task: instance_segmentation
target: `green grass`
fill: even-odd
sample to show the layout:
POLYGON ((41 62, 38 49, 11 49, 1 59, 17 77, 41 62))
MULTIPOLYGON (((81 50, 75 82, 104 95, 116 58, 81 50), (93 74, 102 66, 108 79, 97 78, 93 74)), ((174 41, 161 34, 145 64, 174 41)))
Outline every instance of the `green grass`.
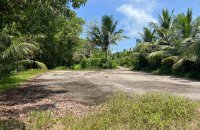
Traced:
POLYGON ((199 103, 194 101, 189 100, 181 97, 177 97, 166 94, 155 94, 135 95, 129 96, 125 93, 119 92, 109 100, 109 101, 102 105, 101 109, 97 113, 89 114, 83 117, 79 118, 75 116, 71 115, 64 117, 56 117, 51 111, 45 112, 32 112, 29 118, 28 129, 33 130, 48 129, 52 130, 56 129, 63 130, 105 130, 109 129, 112 130, 128 130, 132 129, 139 130, 161 130, 196 129, 200 129, 199 125, 200 119, 199 103))
POLYGON ((45 72, 47 70, 35 69, 33 70, 31 70, 20 72, 17 74, 12 75, 5 77, 1 80, 0 81, 0 91, 7 91, 17 87, 18 86, 22 84, 28 80, 31 80, 29 79, 33 78, 38 75, 45 72))
POLYGON ((82 68, 80 64, 76 64, 76 65, 70 67, 60 66, 53 69, 51 70, 54 71, 63 71, 67 70, 70 71, 99 71, 104 69, 98 68, 82 68))
POLYGON ((55 67, 53 70, 59 71, 60 70, 70 70, 70 68, 65 66, 57 66, 59 67, 55 67))

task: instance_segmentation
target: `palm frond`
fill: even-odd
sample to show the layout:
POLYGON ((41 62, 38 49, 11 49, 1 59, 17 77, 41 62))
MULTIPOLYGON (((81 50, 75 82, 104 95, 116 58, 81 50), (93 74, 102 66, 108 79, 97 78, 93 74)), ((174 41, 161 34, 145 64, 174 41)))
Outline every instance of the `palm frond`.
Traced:
POLYGON ((153 44, 148 42, 143 42, 145 43, 140 43, 136 46, 136 50, 138 50, 140 52, 147 52, 148 53, 152 51, 154 46, 153 44))
POLYGON ((168 64, 166 65, 172 65, 176 62, 178 57, 176 56, 170 56, 168 57, 167 57, 162 60, 162 64, 164 65, 168 64))
POLYGON ((191 38, 187 38, 182 41, 182 46, 179 51, 181 52, 180 58, 181 57, 187 60, 191 61, 195 61, 199 59, 200 54, 199 49, 200 51, 200 43, 197 39, 197 41, 194 39, 190 37, 191 38))
POLYGON ((176 69, 182 66, 185 60, 183 59, 178 59, 180 60, 176 61, 172 68, 175 70, 176 69))
POLYGON ((147 42, 151 42, 155 41, 156 37, 155 36, 155 30, 152 30, 146 27, 143 28, 143 33, 138 33, 140 34, 142 38, 141 37, 140 41, 147 42))
POLYGON ((161 15, 159 15, 159 19, 160 25, 162 28, 168 29, 172 27, 173 21, 173 16, 174 10, 172 10, 171 15, 167 9, 165 10, 163 10, 161 15))
POLYGON ((28 55, 32 55, 37 48, 34 44, 26 42, 16 42, 12 44, 6 49, 6 50, 1 53, 1 58, 5 59, 6 58, 12 58, 10 57, 19 58, 24 58, 28 55))
POLYGON ((157 64, 159 62, 164 58, 170 55, 168 53, 167 51, 157 51, 155 52, 150 53, 148 57, 149 63, 153 64, 157 64))
POLYGON ((36 68, 43 69, 47 70, 48 69, 46 65, 43 63, 38 61, 28 60, 20 60, 22 61, 18 61, 17 64, 20 65, 26 66, 27 65, 34 65, 34 64, 38 67, 36 68))

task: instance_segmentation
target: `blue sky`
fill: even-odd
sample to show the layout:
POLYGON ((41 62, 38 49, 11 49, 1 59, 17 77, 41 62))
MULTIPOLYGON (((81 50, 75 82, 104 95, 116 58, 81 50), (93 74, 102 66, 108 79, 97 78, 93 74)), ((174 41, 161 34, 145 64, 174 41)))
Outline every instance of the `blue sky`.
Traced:
POLYGON ((168 9, 170 10, 175 9, 175 14, 182 12, 185 13, 189 7, 193 9, 193 16, 196 17, 200 15, 200 0, 88 0, 88 1, 85 6, 82 7, 76 11, 78 16, 82 18, 88 23, 98 21, 100 22, 102 16, 106 14, 107 15, 113 15, 114 17, 119 23, 118 27, 124 29, 125 31, 125 35, 130 37, 130 39, 124 40, 120 42, 119 42, 118 46, 113 46, 112 49, 113 52, 120 51, 131 48, 135 46, 135 38, 140 36, 137 33, 141 32, 143 27, 148 25, 148 23, 153 21, 157 23, 157 18, 158 16, 161 12, 164 7, 164 9, 168 9))

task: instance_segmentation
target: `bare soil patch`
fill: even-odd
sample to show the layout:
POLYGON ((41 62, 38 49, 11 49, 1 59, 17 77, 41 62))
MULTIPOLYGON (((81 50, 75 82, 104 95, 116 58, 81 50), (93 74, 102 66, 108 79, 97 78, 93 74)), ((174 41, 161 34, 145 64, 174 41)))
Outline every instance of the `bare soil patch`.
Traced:
POLYGON ((97 105, 102 103, 107 98, 117 91, 124 91, 129 93, 160 92, 168 92, 177 95, 184 96, 196 100, 200 100, 200 82, 183 79, 175 78, 168 76, 161 76, 138 72, 133 72, 123 68, 116 70, 92 71, 54 71, 48 72, 30 81, 26 84, 20 87, 7 92, 0 93, 0 120, 6 120, 10 118, 21 119, 27 116, 28 113, 34 110, 51 110, 57 114, 58 116, 62 116, 71 113, 77 114, 81 116, 90 111, 97 105))

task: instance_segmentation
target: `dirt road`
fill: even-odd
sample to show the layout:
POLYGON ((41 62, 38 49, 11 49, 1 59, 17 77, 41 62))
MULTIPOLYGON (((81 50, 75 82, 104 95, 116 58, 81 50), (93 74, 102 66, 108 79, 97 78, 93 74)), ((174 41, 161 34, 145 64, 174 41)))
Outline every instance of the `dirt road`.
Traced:
POLYGON ((48 110, 50 109, 54 111, 59 115, 62 115, 71 112, 81 114, 88 111, 93 105, 98 104, 104 101, 111 94, 116 91, 123 91, 131 93, 135 92, 138 93, 142 93, 151 91, 156 92, 167 92, 197 100, 200 100, 200 82, 192 81, 183 79, 175 78, 168 76, 161 76, 153 75, 145 73, 137 72, 133 72, 126 69, 121 68, 117 70, 90 71, 54 71, 48 72, 38 77, 31 81, 26 85, 6 93, 0 93, 0 115, 1 119, 5 119, 9 117, 24 117, 31 110, 38 110, 36 109, 48 110))

